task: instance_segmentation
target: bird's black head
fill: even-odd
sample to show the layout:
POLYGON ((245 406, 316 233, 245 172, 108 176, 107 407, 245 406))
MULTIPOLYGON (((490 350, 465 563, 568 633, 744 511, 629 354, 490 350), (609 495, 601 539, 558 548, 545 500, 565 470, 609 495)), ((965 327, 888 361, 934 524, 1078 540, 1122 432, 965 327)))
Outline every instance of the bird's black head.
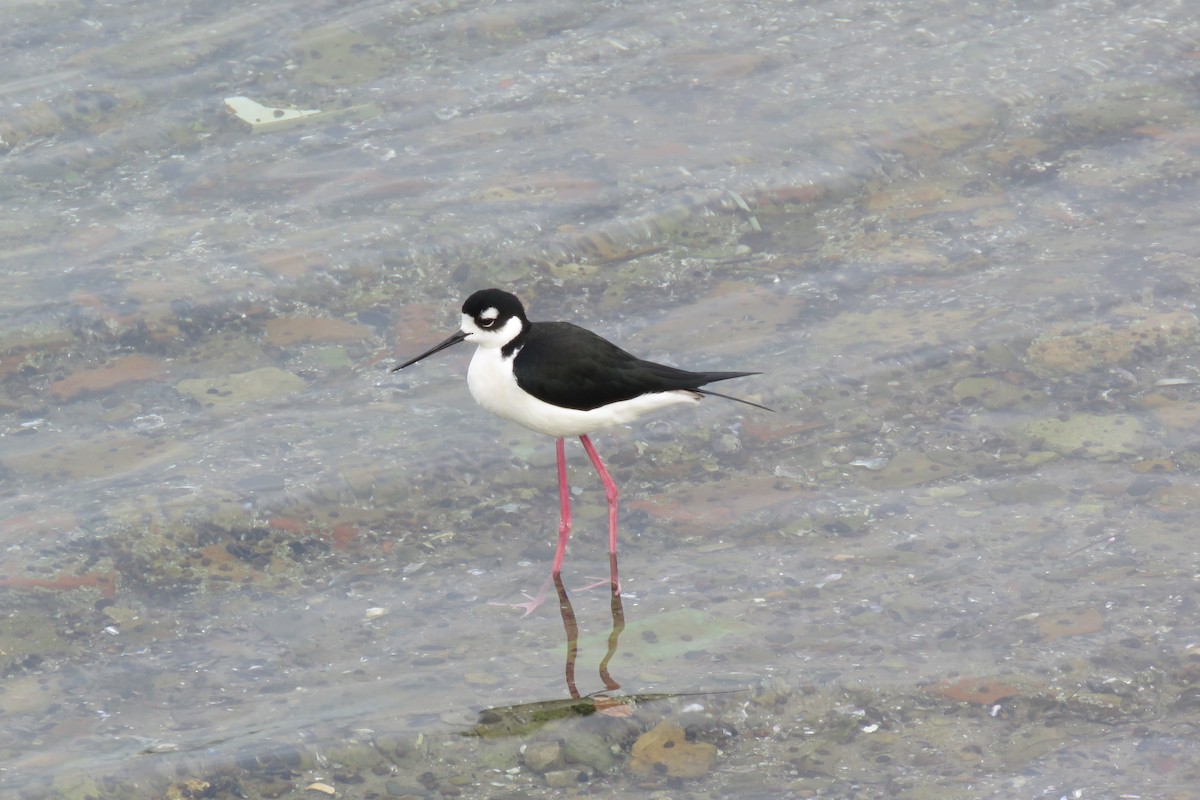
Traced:
POLYGON ((501 348, 505 356, 511 354, 528 331, 530 325, 521 302, 511 293, 494 288, 477 291, 468 298, 463 305, 461 329, 466 339, 482 348, 501 348))
POLYGON ((402 369, 462 341, 468 341, 485 348, 514 348, 516 342, 529 327, 522 304, 513 294, 497 289, 486 289, 475 292, 463 303, 461 329, 436 346, 396 367, 393 371, 402 369))
POLYGON ((523 323, 527 322, 523 306, 515 295, 499 289, 492 288, 477 291, 467 298, 462 307, 463 317, 469 317, 481 331, 502 329, 513 317, 523 323))

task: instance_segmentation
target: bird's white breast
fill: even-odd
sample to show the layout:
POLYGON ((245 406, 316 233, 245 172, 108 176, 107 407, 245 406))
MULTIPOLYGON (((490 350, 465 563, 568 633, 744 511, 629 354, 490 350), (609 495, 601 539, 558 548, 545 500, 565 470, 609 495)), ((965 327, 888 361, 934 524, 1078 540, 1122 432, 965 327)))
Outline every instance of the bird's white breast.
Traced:
POLYGON ((512 356, 505 357, 497 347, 478 347, 468 368, 467 383, 473 398, 488 411, 538 432, 557 437, 580 435, 611 426, 627 423, 646 413, 678 404, 697 402, 701 396, 685 390, 650 393, 588 411, 558 407, 529 395, 519 387, 512 369, 512 356))

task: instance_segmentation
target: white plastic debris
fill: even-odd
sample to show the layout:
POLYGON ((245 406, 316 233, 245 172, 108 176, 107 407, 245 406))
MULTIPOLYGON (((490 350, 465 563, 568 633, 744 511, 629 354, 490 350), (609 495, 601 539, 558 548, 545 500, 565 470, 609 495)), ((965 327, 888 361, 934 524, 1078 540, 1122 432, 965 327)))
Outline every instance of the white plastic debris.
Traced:
POLYGON ((260 130, 264 131, 288 126, 306 117, 321 114, 321 110, 311 110, 291 109, 265 106, 245 97, 239 96, 224 99, 225 107, 240 120, 256 131, 260 130))

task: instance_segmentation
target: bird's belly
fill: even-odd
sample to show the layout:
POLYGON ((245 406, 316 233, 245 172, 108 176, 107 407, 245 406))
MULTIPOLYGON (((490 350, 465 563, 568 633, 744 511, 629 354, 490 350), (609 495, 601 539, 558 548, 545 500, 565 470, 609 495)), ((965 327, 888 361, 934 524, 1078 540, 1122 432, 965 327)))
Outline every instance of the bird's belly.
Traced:
POLYGON ((498 350, 478 348, 468 370, 468 387, 474 399, 488 411, 538 432, 557 437, 581 435, 607 427, 631 422, 641 415, 677 404, 698 402, 700 396, 685 390, 650 393, 590 410, 564 408, 542 401, 520 389, 514 374, 498 350))

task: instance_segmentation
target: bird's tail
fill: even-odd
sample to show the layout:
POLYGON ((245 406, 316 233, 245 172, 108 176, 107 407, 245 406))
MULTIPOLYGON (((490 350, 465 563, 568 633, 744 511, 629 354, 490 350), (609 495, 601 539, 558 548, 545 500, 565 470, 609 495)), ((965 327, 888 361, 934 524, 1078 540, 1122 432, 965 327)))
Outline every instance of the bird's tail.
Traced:
POLYGON ((706 389, 695 388, 690 390, 696 393, 703 395, 715 396, 721 398, 741 403, 761 409, 770 412, 775 410, 754 402, 720 393, 706 389))

